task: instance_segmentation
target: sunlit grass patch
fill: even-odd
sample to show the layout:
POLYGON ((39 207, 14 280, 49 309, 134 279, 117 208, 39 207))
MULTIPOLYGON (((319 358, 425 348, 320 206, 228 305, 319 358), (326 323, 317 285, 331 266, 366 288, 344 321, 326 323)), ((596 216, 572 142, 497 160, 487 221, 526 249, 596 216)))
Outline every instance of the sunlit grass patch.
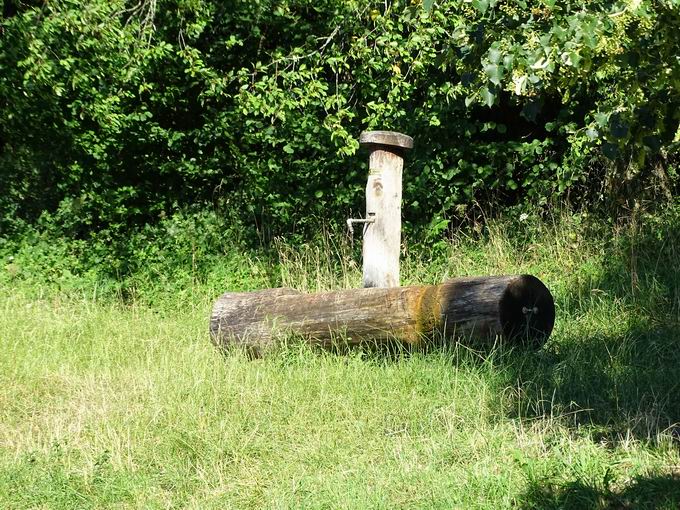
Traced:
MULTIPOLYGON (((486 236, 453 238, 444 253, 431 260, 414 250, 404 255, 404 283, 432 283, 463 274, 534 273, 552 289, 557 305, 557 324, 551 339, 539 352, 507 346, 450 345, 424 351, 404 349, 386 353, 365 348, 329 353, 297 343, 286 345, 257 360, 241 352, 216 350, 209 340, 207 321, 215 289, 195 281, 193 290, 176 297, 151 290, 159 300, 94 298, 92 293, 59 293, 6 285, 0 289, 0 502, 2 508, 142 507, 239 508, 275 507, 468 508, 676 508, 680 502, 678 437, 680 361, 674 287, 678 282, 670 245, 678 232, 668 225, 661 246, 638 233, 635 288, 630 284, 630 237, 599 238, 579 233, 576 223, 566 223, 562 232, 557 225, 536 225, 521 243, 496 226, 486 236)), ((335 263, 323 259, 324 250, 310 245, 296 250, 281 244, 278 261, 247 255, 258 273, 251 287, 287 285, 310 291, 357 286, 361 275, 352 250, 338 249, 335 263)))

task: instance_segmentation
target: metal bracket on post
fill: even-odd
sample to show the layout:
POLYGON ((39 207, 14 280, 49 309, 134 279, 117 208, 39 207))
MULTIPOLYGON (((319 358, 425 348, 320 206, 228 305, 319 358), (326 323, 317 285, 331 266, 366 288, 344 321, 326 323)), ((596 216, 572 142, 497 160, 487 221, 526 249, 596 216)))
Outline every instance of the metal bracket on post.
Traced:
POLYGON ((359 141, 361 146, 369 148, 369 170, 366 191, 366 209, 369 220, 348 221, 348 226, 355 222, 370 224, 370 228, 364 228, 363 251, 363 287, 396 287, 400 285, 399 270, 399 259, 401 240, 401 211, 403 156, 405 150, 413 148, 413 138, 401 133, 388 131, 369 131, 361 133, 359 141))
POLYGON ((365 234, 366 230, 370 224, 374 223, 375 219, 374 214, 371 214, 369 218, 363 219, 358 219, 350 218, 346 220, 347 226, 347 232, 352 250, 354 249, 354 224, 360 223, 364 225, 363 233, 365 234))
POLYGON ((375 222, 375 218, 359 219, 355 219, 351 218, 346 220, 348 227, 348 229, 352 230, 354 224, 359 223, 366 224, 370 224, 375 222))

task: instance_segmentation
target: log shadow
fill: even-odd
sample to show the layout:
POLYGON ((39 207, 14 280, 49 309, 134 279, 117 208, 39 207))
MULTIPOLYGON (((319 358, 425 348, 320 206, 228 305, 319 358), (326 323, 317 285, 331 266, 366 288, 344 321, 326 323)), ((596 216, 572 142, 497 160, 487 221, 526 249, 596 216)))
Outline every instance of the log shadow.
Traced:
POLYGON ((555 483, 550 480, 532 481, 524 495, 520 498, 517 506, 524 510, 575 510, 596 508, 604 510, 671 509, 680 508, 680 477, 673 475, 660 475, 635 478, 621 488, 614 488, 611 480, 590 481, 578 480, 560 484, 555 483))
POLYGON ((519 353, 512 353, 509 374, 517 390, 510 415, 522 419, 557 419, 574 428, 586 427, 593 440, 610 444, 633 437, 640 439, 658 441, 663 435, 680 440, 680 335, 677 329, 661 327, 653 329, 636 328, 619 335, 598 335, 582 339, 564 337, 562 346, 556 346, 534 356, 523 356, 519 353))
POLYGON ((510 415, 520 418, 560 418, 575 428, 586 426, 593 439, 613 444, 625 437, 656 441, 664 437, 680 441, 680 263, 680 212, 661 222, 629 229, 626 234, 621 234, 605 248, 609 255, 595 278, 586 283, 578 283, 558 300, 558 320, 584 321, 582 324, 562 324, 554 338, 536 356, 510 352, 505 358, 509 386, 517 388, 510 415), (598 318, 588 322, 594 311, 598 318))

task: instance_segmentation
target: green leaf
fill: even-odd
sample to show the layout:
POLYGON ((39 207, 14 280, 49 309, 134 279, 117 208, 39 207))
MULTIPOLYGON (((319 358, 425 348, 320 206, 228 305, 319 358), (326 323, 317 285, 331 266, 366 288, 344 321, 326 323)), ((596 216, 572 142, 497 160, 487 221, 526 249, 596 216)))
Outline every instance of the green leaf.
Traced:
POLYGON ((599 112, 597 112, 594 116, 595 120, 600 127, 602 128, 606 126, 608 122, 609 115, 605 113, 599 112))
POLYGON ((525 92, 527 83, 527 75, 516 75, 513 77, 514 91, 516 95, 521 95, 525 92))
POLYGON ((496 97, 494 93, 486 87, 482 87, 480 90, 481 97, 484 104, 485 104, 489 107, 493 106, 496 97))
POLYGON ((423 9, 428 13, 430 13, 434 4, 434 0, 423 0, 423 9))
POLYGON ((500 86, 503 75, 503 67, 496 64, 486 64, 484 67, 484 71, 487 76, 492 83, 498 86, 500 86))
POLYGON ((285 152, 288 154, 293 154, 294 152, 294 150, 290 144, 286 144, 283 148, 284 152, 285 152))
POLYGON ((486 12, 489 6, 489 0, 473 0, 472 2, 472 6, 483 14, 486 12))

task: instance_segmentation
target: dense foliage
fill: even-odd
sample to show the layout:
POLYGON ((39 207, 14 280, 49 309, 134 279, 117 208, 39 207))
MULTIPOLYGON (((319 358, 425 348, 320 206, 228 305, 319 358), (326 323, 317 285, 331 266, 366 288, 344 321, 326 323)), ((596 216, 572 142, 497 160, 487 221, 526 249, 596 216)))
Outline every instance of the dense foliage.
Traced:
POLYGON ((7 235, 37 221, 56 226, 68 236, 109 241, 189 207, 236 212, 243 221, 269 233, 289 231, 322 216, 339 219, 361 208, 367 161, 356 140, 363 129, 395 129, 417 138, 406 169, 404 213, 412 225, 458 214, 470 203, 542 203, 559 194, 591 198, 603 193, 629 197, 654 180, 669 194, 676 178, 680 107, 680 0, 572 0, 501 0, 384 2, 281 0, 224 1, 208 0, 25 0, 4 0, 0 34, 0 230, 7 235))

